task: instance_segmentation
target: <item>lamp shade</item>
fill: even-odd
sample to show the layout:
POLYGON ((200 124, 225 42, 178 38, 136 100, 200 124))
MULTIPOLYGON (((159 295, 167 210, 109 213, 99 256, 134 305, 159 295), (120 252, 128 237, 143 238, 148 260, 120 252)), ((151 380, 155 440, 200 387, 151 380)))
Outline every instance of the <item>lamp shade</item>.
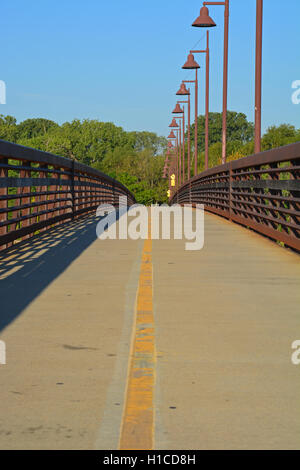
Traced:
POLYGON ((209 11, 207 7, 205 6, 203 6, 200 11, 200 16, 196 19, 192 25, 192 26, 197 27, 214 27, 217 25, 216 24, 209 15, 209 11))
POLYGON ((176 137, 173 130, 172 132, 171 130, 171 132, 168 137, 170 139, 176 139, 176 137))
POLYGON ((175 109, 171 112, 174 114, 182 114, 184 112, 182 108, 180 107, 179 103, 177 103, 175 109))
POLYGON ((193 54, 189 54, 186 62, 183 66, 182 68, 185 69, 198 69, 200 68, 199 64, 195 61, 194 56, 193 54))
POLYGON ((174 117, 170 125, 168 126, 171 128, 178 128, 179 126, 177 123, 175 118, 174 117))
POLYGON ((182 83, 180 87, 180 88, 176 94, 177 95, 185 96, 190 95, 190 93, 187 89, 185 85, 185 83, 182 83))

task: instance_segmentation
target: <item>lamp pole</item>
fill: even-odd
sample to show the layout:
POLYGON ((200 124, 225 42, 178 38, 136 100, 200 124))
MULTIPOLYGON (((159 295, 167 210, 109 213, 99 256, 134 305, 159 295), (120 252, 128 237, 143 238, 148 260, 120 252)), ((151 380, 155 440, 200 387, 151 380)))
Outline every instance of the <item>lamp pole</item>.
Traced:
MULTIPOLYGON (((169 154, 172 153, 172 157, 171 159, 173 162, 174 165, 174 161, 173 161, 176 157, 176 167, 177 167, 175 172, 176 176, 176 180, 178 176, 178 129, 174 129, 177 131, 177 135, 176 137, 173 131, 172 131, 168 137, 169 140, 171 141, 175 141, 175 148, 174 146, 172 150, 169 150, 169 154)), ((170 170, 171 172, 171 168, 170 166, 170 170)))
POLYGON ((190 167, 190 162, 191 144, 190 128, 191 122, 191 112, 190 95, 190 91, 189 89, 188 102, 188 179, 190 179, 190 172, 191 174, 190 167))
POLYGON ((261 152, 261 118, 262 96, 262 38, 263 30, 262 32, 263 24, 263 0, 257 0, 256 25, 256 58, 255 97, 255 153, 261 152))
POLYGON ((177 155, 173 154, 170 164, 169 171, 169 186, 170 194, 172 194, 175 189, 172 183, 173 183, 173 179, 172 177, 174 173, 175 175, 175 186, 176 184, 178 189, 177 180, 177 173, 176 162, 174 162, 176 156, 177 155))
MULTIPOLYGON (((195 130, 195 136, 194 138, 196 143, 196 137, 198 134, 198 124, 196 124, 198 120, 198 115, 196 120, 196 115, 198 114, 196 102, 196 90, 198 87, 196 80, 183 80, 183 84, 187 83, 191 84, 191 83, 195 85, 195 130)), ((195 160, 197 160, 197 154, 198 156, 197 150, 197 146, 194 150, 194 175, 196 174, 195 172, 195 168, 197 167, 195 163, 195 160)), ((191 176, 191 161, 188 161, 188 168, 189 180, 191 176)))
POLYGON ((193 54, 196 53, 205 53, 206 55, 206 85, 205 108, 205 169, 208 169, 209 163, 209 66, 210 62, 209 43, 209 31, 207 31, 207 35, 206 37, 207 41, 205 50, 192 50, 189 52, 193 54))
POLYGON ((194 165, 195 163, 194 175, 196 176, 198 173, 198 70, 200 67, 198 63, 196 62, 192 53, 190 53, 186 62, 182 67, 182 69, 196 70, 195 71, 195 80, 193 81, 184 80, 183 83, 194 83, 195 85, 195 139, 194 148, 195 158, 194 165))
POLYGON ((183 103, 188 104, 188 162, 187 175, 189 181, 191 175, 190 166, 190 155, 191 151, 190 130, 190 117, 191 113, 190 98, 190 89, 187 90, 184 82, 182 82, 182 83, 179 90, 176 94, 178 96, 185 96, 189 97, 187 101, 180 101, 177 103, 183 103))
POLYGON ((178 119, 182 119, 180 126, 180 130, 181 134, 180 136, 180 140, 182 147, 182 149, 180 161, 180 183, 184 183, 185 179, 185 110, 180 107, 179 102, 177 102, 176 106, 173 112, 172 113, 177 115, 178 119), (181 116, 178 115, 180 114, 181 116))
MULTIPOLYGON (((209 16, 207 5, 218 5, 225 6, 224 21, 224 62, 223 67, 224 71, 223 76, 223 120, 222 143, 222 162, 226 163, 227 145, 227 107, 228 85, 228 53, 229 31, 229 0, 226 0, 222 2, 214 2, 204 1, 203 6, 200 11, 200 15, 195 21, 192 26, 199 27, 213 27, 217 25, 214 22, 209 16)), ((256 0, 256 55, 255 78, 255 153, 259 153, 261 150, 261 121, 262 99, 262 48, 263 26, 263 0, 256 0)))
POLYGON ((179 136, 179 126, 177 130, 176 128, 176 151, 177 149, 176 156, 176 188, 179 189, 179 168, 181 156, 181 151, 179 141, 180 143, 179 136))
POLYGON ((196 69, 195 72, 195 160, 195 164, 194 175, 196 176, 198 173, 198 69, 196 69))
MULTIPOLYGON (((189 158, 190 148, 190 100, 188 95, 188 100, 186 101, 178 101, 178 104, 187 104, 188 106, 188 179, 190 179, 189 172, 190 172, 189 165, 190 156, 189 158)), ((185 111, 183 107, 183 142, 184 146, 183 155, 183 182, 185 182, 185 111)))
POLYGON ((186 182, 185 181, 185 111, 183 107, 182 122, 182 183, 186 182))
POLYGON ((185 179, 185 112, 184 108, 180 108, 179 102, 177 102, 176 106, 172 113, 178 115, 178 118, 182 119, 181 123, 182 125, 182 137, 181 135, 182 143, 182 160, 181 164, 180 173, 181 182, 184 183, 185 179))
POLYGON ((228 90, 228 54, 229 32, 229 0, 226 0, 222 2, 209 2, 207 1, 203 2, 203 6, 200 11, 200 15, 195 21, 192 26, 197 27, 215 27, 216 25, 213 20, 209 17, 209 13, 207 5, 212 6, 225 6, 224 19, 224 47, 223 70, 223 108, 222 131, 222 163, 226 163, 227 149, 227 112, 228 90))
MULTIPOLYGON (((181 143, 182 135, 182 121, 180 121, 179 128, 179 147, 180 151, 179 160, 179 166, 178 170, 179 174, 179 186, 181 186, 182 182, 182 141, 181 143)), ((181 116, 177 116, 177 118, 182 119, 182 117, 181 116)))
POLYGON ((177 143, 176 147, 177 151, 177 182, 176 180, 177 187, 178 189, 179 179, 179 162, 181 162, 181 143, 180 145, 181 140, 180 127, 176 121, 176 120, 174 117, 169 127, 177 131, 177 143))

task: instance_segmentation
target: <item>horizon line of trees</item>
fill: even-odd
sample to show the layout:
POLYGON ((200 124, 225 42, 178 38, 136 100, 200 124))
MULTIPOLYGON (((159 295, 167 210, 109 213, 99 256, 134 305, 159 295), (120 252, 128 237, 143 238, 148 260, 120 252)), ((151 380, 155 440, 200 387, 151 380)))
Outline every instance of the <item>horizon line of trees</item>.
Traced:
POLYGON ((86 119, 84 120, 75 119, 71 122, 66 122, 60 125, 53 121, 41 118, 28 119, 18 124, 14 117, 0 115, 0 139, 48 152, 74 160, 97 169, 110 176, 117 179, 133 192, 138 203, 147 205, 158 202, 167 203, 168 182, 161 178, 164 164, 164 155, 167 145, 167 139, 152 132, 128 132, 112 123, 86 119))
MULTIPOLYGON (((86 119, 82 120, 77 119, 60 125, 53 121, 41 118, 27 119, 19 123, 14 117, 0 115, 0 139, 45 151, 69 158, 97 169, 119 180, 135 194, 138 203, 147 205, 154 203, 167 203, 168 180, 162 179, 167 139, 152 132, 128 132, 112 123, 86 119)), ((254 153, 254 124, 248 121, 245 114, 232 111, 228 111, 227 120, 227 147, 228 161, 235 160, 254 153)), ((262 150, 267 150, 300 141, 300 130, 289 124, 282 124, 278 126, 272 126, 267 129, 262 138, 262 150)), ((209 168, 221 164, 222 146, 222 113, 210 112, 209 117, 209 168)), ((205 116, 201 115, 198 119, 198 172, 204 171, 205 127, 205 116)), ((194 123, 191 127, 191 147, 194 148, 194 123)), ((192 169, 194 155, 192 151, 192 169)))
MULTIPOLYGON (((248 120, 245 114, 232 111, 227 111, 227 161, 236 160, 254 154, 254 124, 248 120)), ((262 151, 269 150, 300 141, 300 130, 290 124, 283 123, 278 126, 270 126, 262 136, 262 151)), ((211 112, 209 115, 209 168, 222 164, 222 113, 211 112)), ((205 141, 205 115, 198 116, 198 171, 204 171, 205 141)), ((191 127, 191 139, 192 147, 194 147, 195 137, 194 130, 195 128, 194 123, 191 127)))

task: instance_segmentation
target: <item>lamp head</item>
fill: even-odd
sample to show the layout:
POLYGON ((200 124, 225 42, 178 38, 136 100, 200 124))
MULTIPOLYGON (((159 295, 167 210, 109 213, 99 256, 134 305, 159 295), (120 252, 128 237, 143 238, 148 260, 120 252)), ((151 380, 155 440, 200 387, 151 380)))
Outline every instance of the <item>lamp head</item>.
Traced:
POLYGON ((174 117, 170 125, 168 126, 171 128, 178 128, 179 126, 177 123, 175 118, 174 117))
POLYGON ((192 26, 197 27, 214 27, 217 25, 216 24, 209 15, 209 11, 207 7, 205 6, 203 6, 200 11, 200 16, 196 19, 192 25, 192 26))
POLYGON ((192 53, 190 53, 186 62, 183 66, 182 68, 185 69, 198 69, 200 68, 199 64, 195 61, 194 56, 192 53))
POLYGON ((183 96, 187 96, 191 94, 190 93, 187 89, 185 83, 182 83, 180 87, 180 88, 176 94, 177 95, 183 96))
POLYGON ((177 103, 175 109, 171 112, 174 114, 182 114, 184 112, 182 108, 180 107, 179 103, 177 103))
POLYGON ((167 137, 170 139, 176 139, 176 137, 174 133, 174 131, 171 131, 170 135, 167 137))

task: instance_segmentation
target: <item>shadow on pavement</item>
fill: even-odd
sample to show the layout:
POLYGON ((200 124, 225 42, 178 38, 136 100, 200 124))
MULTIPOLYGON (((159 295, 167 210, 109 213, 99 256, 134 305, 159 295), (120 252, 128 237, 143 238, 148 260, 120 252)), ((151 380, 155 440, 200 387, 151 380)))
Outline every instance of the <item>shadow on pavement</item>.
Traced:
POLYGON ((100 219, 93 215, 58 226, 39 235, 27 241, 23 242, 0 254, 0 331, 10 324, 24 309, 84 251, 97 239, 96 232, 96 226, 100 219))

